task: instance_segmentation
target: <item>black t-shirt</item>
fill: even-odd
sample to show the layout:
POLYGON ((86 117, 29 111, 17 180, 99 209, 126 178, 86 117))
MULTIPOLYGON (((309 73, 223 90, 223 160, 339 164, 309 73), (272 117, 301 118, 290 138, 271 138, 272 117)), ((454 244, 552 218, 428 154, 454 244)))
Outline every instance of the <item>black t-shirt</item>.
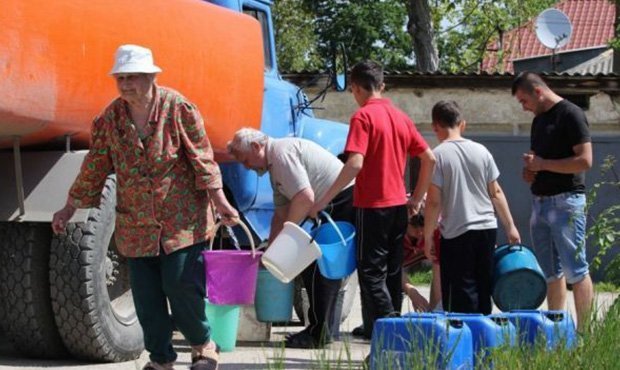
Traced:
MULTIPOLYGON (((534 118, 531 130, 531 149, 537 155, 545 159, 562 159, 574 156, 573 146, 591 141, 587 119, 582 109, 567 100, 561 100, 550 109, 534 118)), ((585 193, 585 172, 573 174, 563 174, 546 171, 539 171, 530 189, 534 195, 554 195, 570 191, 581 193, 585 193)))

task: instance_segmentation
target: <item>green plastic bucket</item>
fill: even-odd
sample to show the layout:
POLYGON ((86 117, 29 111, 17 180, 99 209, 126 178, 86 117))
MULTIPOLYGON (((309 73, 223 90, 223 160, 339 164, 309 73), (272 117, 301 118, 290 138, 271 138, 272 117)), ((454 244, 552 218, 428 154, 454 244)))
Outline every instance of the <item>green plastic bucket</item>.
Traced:
POLYGON ((225 352, 229 352, 233 351, 236 345, 237 334, 240 314, 240 306, 236 305, 215 305, 206 301, 206 313, 211 329, 211 339, 215 341, 220 347, 221 351, 225 352))

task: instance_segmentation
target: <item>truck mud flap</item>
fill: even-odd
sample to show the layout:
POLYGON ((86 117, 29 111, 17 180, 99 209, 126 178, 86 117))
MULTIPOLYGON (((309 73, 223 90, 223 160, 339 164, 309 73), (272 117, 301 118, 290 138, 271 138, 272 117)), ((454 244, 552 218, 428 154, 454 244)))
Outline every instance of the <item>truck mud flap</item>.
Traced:
POLYGON ((4 331, 3 335, 11 342, 16 350, 25 356, 36 358, 63 358, 69 356, 59 335, 50 301, 49 276, 49 253, 52 236, 51 226, 47 223, 34 223, 0 222, 0 323, 4 331))
POLYGON ((142 330, 136 315, 129 283, 128 267, 123 257, 117 254, 113 237, 115 218, 116 194, 116 176, 110 176, 107 180, 102 193, 100 207, 89 210, 88 222, 69 224, 65 235, 55 235, 51 246, 50 273, 52 307, 60 334, 69 352, 78 358, 97 361, 114 362, 126 361, 138 358, 144 349, 142 330))

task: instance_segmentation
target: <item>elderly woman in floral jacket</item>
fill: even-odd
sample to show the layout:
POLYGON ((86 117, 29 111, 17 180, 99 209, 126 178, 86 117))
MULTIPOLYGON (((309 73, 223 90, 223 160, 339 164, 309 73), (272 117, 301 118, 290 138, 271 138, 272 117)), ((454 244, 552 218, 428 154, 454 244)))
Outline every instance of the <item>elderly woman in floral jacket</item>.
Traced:
POLYGON ((52 226, 55 233, 63 233, 67 223, 77 208, 98 207, 103 184, 110 173, 117 173, 116 244, 119 252, 128 258, 133 296, 139 321, 143 329, 145 346, 150 355, 150 362, 145 365, 145 369, 172 369, 177 356, 171 343, 173 326, 168 310, 168 301, 176 325, 192 346, 192 369, 217 369, 219 348, 210 338, 210 328, 205 314, 204 279, 196 279, 195 272, 204 270, 197 265, 202 263, 201 252, 205 243, 212 235, 215 211, 220 214, 226 224, 235 224, 238 214, 224 196, 220 171, 213 158, 213 152, 198 109, 178 92, 157 85, 154 80, 161 69, 154 64, 150 49, 134 45, 123 45, 117 50, 115 64, 110 74, 114 77, 120 95, 93 121, 90 150, 71 189, 65 206, 54 215, 52 226))

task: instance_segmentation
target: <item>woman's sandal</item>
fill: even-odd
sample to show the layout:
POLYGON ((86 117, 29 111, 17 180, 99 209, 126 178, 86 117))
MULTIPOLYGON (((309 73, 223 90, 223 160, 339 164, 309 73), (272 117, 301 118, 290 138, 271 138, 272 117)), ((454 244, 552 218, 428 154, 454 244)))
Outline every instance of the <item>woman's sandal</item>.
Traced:
POLYGON ((198 355, 192 358, 192 365, 190 366, 190 370, 217 370, 218 368, 220 348, 216 343, 215 349, 208 349, 204 355, 198 355))
POLYGON ((150 361, 144 365, 142 369, 143 370, 169 370, 173 369, 172 363, 162 364, 156 362, 150 361))

